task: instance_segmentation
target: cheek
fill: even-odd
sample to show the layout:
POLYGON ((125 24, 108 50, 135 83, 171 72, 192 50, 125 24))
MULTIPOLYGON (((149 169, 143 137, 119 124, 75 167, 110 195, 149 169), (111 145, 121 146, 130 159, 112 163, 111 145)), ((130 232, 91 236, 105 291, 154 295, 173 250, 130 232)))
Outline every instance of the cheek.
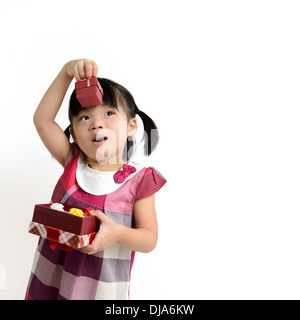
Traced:
POLYGON ((120 141, 118 140, 123 140, 127 138, 128 128, 127 121, 119 120, 113 123, 110 123, 109 129, 108 129, 111 133, 111 134, 115 136, 115 140, 120 141))
POLYGON ((86 137, 84 133, 84 131, 81 126, 75 126, 74 130, 73 131, 75 135, 76 139, 76 140, 78 144, 85 141, 86 137))
POLYGON ((120 143, 123 141, 125 142, 127 140, 128 132, 128 125, 127 121, 119 121, 117 132, 117 138, 120 143))

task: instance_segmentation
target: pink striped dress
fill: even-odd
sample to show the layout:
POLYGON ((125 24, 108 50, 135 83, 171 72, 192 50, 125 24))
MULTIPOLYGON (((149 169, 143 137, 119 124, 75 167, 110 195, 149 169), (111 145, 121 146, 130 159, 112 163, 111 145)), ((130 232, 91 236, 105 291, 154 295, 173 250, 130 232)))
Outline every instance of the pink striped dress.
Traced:
MULTIPOLYGON (((129 299, 129 288, 131 273, 135 252, 130 250, 115 243, 108 248, 93 255, 88 255, 81 249, 74 249, 70 252, 59 249, 51 250, 49 240, 40 238, 38 247, 36 251, 26 294, 26 300, 70 300, 75 299, 102 300, 106 299, 119 300, 129 299)), ((54 190, 51 201, 65 203, 84 208, 89 207, 100 210, 119 224, 134 228, 134 214, 133 210, 134 202, 139 199, 155 193, 165 184, 166 180, 157 170, 151 167, 147 168, 132 162, 128 163, 136 168, 136 172, 128 176, 124 182, 118 184, 113 180, 113 172, 99 172, 90 168, 81 161, 85 157, 74 142, 68 154, 64 171, 54 190), (106 181, 110 181, 107 186, 102 184, 106 181)))

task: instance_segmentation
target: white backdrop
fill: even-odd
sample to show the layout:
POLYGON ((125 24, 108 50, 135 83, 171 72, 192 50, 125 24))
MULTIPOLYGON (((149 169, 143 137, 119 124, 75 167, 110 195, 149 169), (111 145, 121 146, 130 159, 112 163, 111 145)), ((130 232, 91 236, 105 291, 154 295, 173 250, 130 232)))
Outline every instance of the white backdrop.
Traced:
MULTIPOLYGON (((99 65, 99 76, 110 78, 122 84, 132 92, 139 107, 155 120, 160 130, 161 140, 157 151, 148 159, 138 152, 134 161, 156 167, 169 181, 156 197, 160 236, 157 248, 149 254, 137 253, 132 273, 131 299, 299 299, 299 267, 299 202, 300 180, 299 124, 300 44, 300 5, 298 1, 178 1, 161 0, 91 1, 41 1, 1 0, 0 7, 1 47, 0 58, 1 118, 0 215, 0 299, 23 299, 38 238, 27 233, 28 224, 32 216, 34 204, 48 202, 56 182, 62 172, 60 165, 53 160, 39 139, 32 122, 32 116, 43 94, 65 63, 76 58, 91 58, 99 65)), ((67 115, 68 97, 74 86, 73 81, 57 120, 64 129, 68 124, 67 115)))

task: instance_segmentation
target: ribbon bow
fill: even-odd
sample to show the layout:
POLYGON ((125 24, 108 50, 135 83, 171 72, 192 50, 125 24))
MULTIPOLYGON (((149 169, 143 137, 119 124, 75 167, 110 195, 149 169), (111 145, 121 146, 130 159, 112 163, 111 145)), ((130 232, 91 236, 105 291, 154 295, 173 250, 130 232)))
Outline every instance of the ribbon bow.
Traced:
POLYGON ((114 175, 114 179, 117 183, 121 183, 125 181, 125 180, 128 176, 136 171, 136 168, 127 164, 123 164, 123 170, 118 170, 114 175))

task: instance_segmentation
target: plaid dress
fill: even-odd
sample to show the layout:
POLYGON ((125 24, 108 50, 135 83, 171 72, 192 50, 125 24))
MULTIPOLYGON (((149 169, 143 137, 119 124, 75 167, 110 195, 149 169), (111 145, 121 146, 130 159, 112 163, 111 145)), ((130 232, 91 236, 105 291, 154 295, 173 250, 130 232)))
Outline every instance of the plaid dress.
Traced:
MULTIPOLYGON (((129 299, 129 288, 131 273, 135 252, 130 250, 115 243, 106 249, 93 255, 88 255, 81 249, 74 249, 70 252, 59 249, 51 250, 49 240, 40 238, 38 247, 36 251, 26 294, 26 300, 63 300, 83 299, 94 300, 111 299, 115 300, 122 299, 129 299)), ((133 210, 134 202, 139 199, 155 193, 165 184, 166 180, 155 168, 148 168, 132 163, 137 169, 136 174, 128 176, 123 183, 110 193, 99 195, 90 194, 81 188, 76 178, 79 157, 81 152, 73 142, 68 154, 64 171, 55 188, 50 202, 58 202, 70 204, 76 207, 91 207, 101 211, 118 223, 130 227, 134 227, 134 215, 133 210)))

